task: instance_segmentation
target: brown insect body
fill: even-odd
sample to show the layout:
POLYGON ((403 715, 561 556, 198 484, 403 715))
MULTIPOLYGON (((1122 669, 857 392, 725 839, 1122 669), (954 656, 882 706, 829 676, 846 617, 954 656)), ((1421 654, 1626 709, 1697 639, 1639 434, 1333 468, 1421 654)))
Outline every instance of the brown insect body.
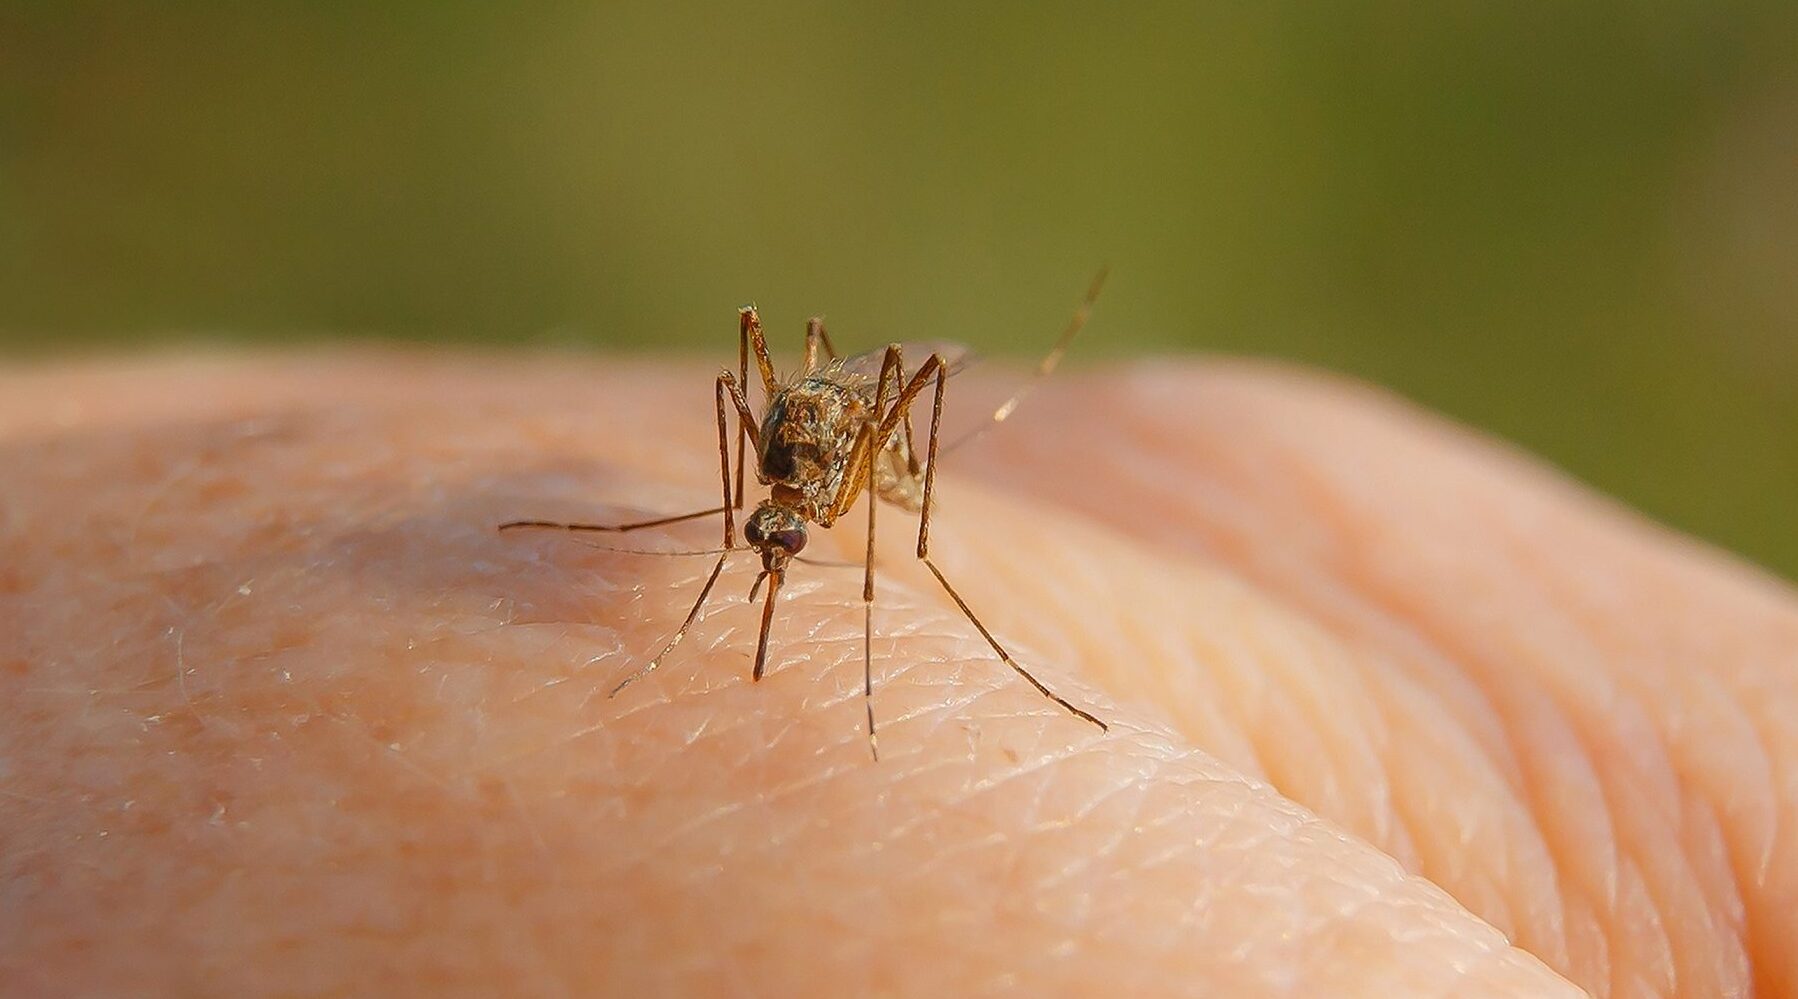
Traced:
POLYGON ((758 480, 772 489, 772 501, 788 506, 810 521, 829 528, 838 514, 836 500, 843 486, 860 426, 869 421, 874 405, 871 379, 866 387, 823 373, 804 376, 777 391, 765 409, 756 442, 758 480))
MULTIPOLYGON (((734 512, 744 505, 745 442, 753 445, 756 477, 770 492, 743 523, 743 541, 762 558, 762 569, 749 593, 752 601, 764 580, 768 582, 752 676, 759 681, 764 672, 775 605, 788 565, 806 545, 808 523, 829 527, 869 491, 867 556, 864 566, 864 685, 870 749, 878 760, 872 705, 871 632, 875 590, 874 517, 878 499, 919 515, 917 555, 1001 660, 1038 691, 1071 714, 1105 730, 1105 723, 1049 689, 1010 655, 967 605, 929 555, 929 524, 946 380, 963 366, 967 351, 952 344, 892 344, 880 351, 839 360, 819 318, 807 325, 804 364, 799 374, 783 383, 776 377, 755 308, 740 309, 740 371, 717 376, 715 398, 723 505, 709 510, 620 525, 575 524, 516 520, 500 528, 546 527, 575 531, 622 532, 722 514, 724 547, 685 620, 660 653, 613 688, 612 694, 656 669, 695 623, 731 553, 743 550, 735 541, 734 512), (911 406, 932 383, 935 389, 924 462, 914 444, 911 406), (767 402, 757 420, 746 399, 752 356, 767 402), (903 359, 907 352, 928 355, 908 376, 903 359), (734 499, 729 443, 738 442, 734 499), (737 433, 729 426, 734 410, 737 433)), ((1048 376, 1085 320, 1105 274, 1101 271, 1071 323, 1037 369, 1037 379, 1048 376)), ((994 412, 982 429, 949 445, 949 450, 1007 418, 1031 386, 1029 382, 994 412)))
MULTIPOLYGON (((778 390, 764 411, 756 441, 758 481, 772 489, 774 499, 815 523, 827 528, 857 498, 863 483, 851 483, 845 504, 836 503, 850 469, 856 437, 862 425, 876 418, 876 378, 857 373, 851 365, 835 363, 815 374, 805 375, 778 390)), ((921 481, 908 430, 891 436, 873 465, 873 487, 877 497, 917 513, 921 504, 921 481)))

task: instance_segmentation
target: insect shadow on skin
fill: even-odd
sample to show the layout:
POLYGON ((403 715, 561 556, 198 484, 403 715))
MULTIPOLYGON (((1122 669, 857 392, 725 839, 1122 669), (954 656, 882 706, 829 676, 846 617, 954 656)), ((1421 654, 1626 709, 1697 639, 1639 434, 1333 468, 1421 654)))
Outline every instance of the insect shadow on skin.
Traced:
POLYGON ((739 370, 721 372, 715 382, 715 403, 723 503, 719 507, 616 525, 523 520, 500 524, 500 531, 537 528, 576 532, 625 533, 722 515, 723 547, 682 553, 615 548, 637 554, 719 555, 686 618, 658 654, 610 689, 609 697, 657 669, 683 639, 700 614, 731 555, 746 549, 760 554, 762 566, 747 596, 752 603, 767 582, 752 676, 758 682, 763 676, 776 599, 790 563, 804 560, 808 523, 829 528, 867 492, 868 531, 864 565, 864 697, 870 753, 879 760, 872 696, 871 654, 876 510, 882 501, 919 516, 917 555, 1002 662, 1065 711, 1105 731, 1107 724, 1050 689, 1014 658, 989 631, 929 556, 929 530, 937 460, 1006 420, 1037 383, 1051 374, 1088 318, 1107 274, 1099 271, 1070 322, 1028 380, 982 424, 946 447, 938 448, 946 385, 971 354, 964 346, 947 343, 890 344, 882 350, 840 358, 820 317, 807 321, 802 369, 784 382, 776 376, 755 306, 739 309, 739 370), (744 546, 736 542, 736 513, 744 508, 746 451, 753 447, 757 477, 770 493, 743 522, 744 546), (911 407, 930 386, 935 385, 924 459, 919 459, 911 407), (752 356, 765 394, 760 418, 751 408, 746 395, 752 356), (929 355, 908 377, 903 359, 907 349, 929 355), (732 414, 736 418, 734 483, 730 450, 732 414))

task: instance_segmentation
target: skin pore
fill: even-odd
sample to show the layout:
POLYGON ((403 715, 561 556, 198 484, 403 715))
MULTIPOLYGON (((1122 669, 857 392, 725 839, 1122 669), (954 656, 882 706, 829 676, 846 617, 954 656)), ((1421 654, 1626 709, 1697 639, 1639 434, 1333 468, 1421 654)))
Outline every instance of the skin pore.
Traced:
MULTIPOLYGON (((1521 456, 1368 389, 1272 366, 1163 363, 1057 377, 1000 429, 944 462, 931 553, 982 618, 1037 675, 1112 726, 1103 734, 1046 701, 1005 668, 914 559, 916 519, 883 507, 873 655, 882 762, 869 762, 863 725, 860 570, 794 563, 781 593, 764 681, 748 681, 760 610, 742 600, 759 564, 737 555, 677 656, 614 699, 604 692, 667 640, 714 560, 611 553, 561 535, 495 532, 509 519, 628 520, 714 505, 718 479, 709 369, 639 361, 376 353, 71 363, 0 373, 0 893, 0 995, 960 995, 1705 996, 1798 994, 1798 840, 1798 602, 1785 584, 1644 522, 1521 456)), ((811 536, 805 556, 860 564, 861 508, 811 536)), ((950 418, 970 422, 1011 383, 970 373, 950 383, 950 418)), ((629 535, 631 547, 713 547, 716 523, 629 535)))

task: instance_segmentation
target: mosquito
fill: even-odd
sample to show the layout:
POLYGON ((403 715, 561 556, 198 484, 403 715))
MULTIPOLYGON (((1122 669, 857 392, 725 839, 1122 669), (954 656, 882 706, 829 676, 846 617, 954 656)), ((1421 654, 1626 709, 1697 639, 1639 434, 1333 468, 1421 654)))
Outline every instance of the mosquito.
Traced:
POLYGON ((930 556, 929 534, 938 459, 1005 421, 1039 381, 1050 376, 1087 320, 1107 274, 1103 268, 1095 277, 1069 323, 1027 381, 977 428, 939 449, 946 383, 972 356, 966 347, 945 342, 890 344, 883 349, 845 358, 839 356, 820 316, 807 321, 801 370, 786 380, 776 376, 757 309, 752 304, 739 309, 739 368, 718 374, 714 393, 723 503, 718 507, 627 523, 603 524, 521 520, 499 525, 501 531, 535 528, 577 532, 626 533, 722 515, 723 547, 689 554, 719 555, 685 619, 656 656, 615 684, 609 698, 658 669, 685 637, 702 612, 730 556, 748 549, 760 555, 762 566, 747 596, 752 604, 766 581, 752 680, 763 678, 776 600, 790 565, 807 545, 809 524, 829 528, 869 493, 862 601, 864 606, 864 699, 870 753, 879 759, 873 702, 871 641, 875 588, 875 526, 877 509, 883 501, 919 517, 916 554, 1001 661, 1043 695, 1070 714, 1107 732, 1107 723, 1052 690, 1013 657, 973 611, 930 556), (757 479, 769 494, 743 522, 743 546, 736 541, 736 513, 745 507, 746 449, 752 448, 757 479), (931 418, 922 461, 913 430, 912 407, 934 385, 931 418), (758 419, 746 396, 752 358, 764 393, 765 404, 758 419), (908 375, 904 359, 907 352, 928 356, 908 375), (734 480, 730 450, 735 440, 734 480))

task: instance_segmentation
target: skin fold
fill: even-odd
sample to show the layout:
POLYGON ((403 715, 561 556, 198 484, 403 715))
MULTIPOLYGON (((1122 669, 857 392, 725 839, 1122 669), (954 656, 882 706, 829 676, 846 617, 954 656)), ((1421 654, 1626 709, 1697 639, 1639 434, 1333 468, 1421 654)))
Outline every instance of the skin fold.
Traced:
MULTIPOLYGON (((1111 724, 1105 735, 1036 694, 999 662, 914 559, 916 519, 882 508, 873 658, 882 761, 870 762, 863 725, 860 568, 795 564, 777 610, 767 679, 748 682, 760 609, 744 602, 756 560, 735 556, 702 619, 661 669, 610 700, 604 691, 657 650, 687 612, 712 559, 608 552, 564 535, 494 532, 512 518, 625 520, 716 505, 718 475, 709 368, 585 358, 377 353, 70 362, 0 375, 0 995, 814 995, 1785 996, 1797 994, 1798 604, 1785 584, 1650 524, 1508 450, 1371 391, 1308 373, 1235 362, 1153 363, 1057 377, 1000 429, 943 459, 931 552, 985 622, 1046 683, 1111 724)), ((950 383, 950 429, 971 427, 1010 382, 974 371, 950 383)), ((600 542, 679 550, 718 545, 711 520, 600 542)), ((804 554, 858 563, 867 523, 860 505, 804 554)))

